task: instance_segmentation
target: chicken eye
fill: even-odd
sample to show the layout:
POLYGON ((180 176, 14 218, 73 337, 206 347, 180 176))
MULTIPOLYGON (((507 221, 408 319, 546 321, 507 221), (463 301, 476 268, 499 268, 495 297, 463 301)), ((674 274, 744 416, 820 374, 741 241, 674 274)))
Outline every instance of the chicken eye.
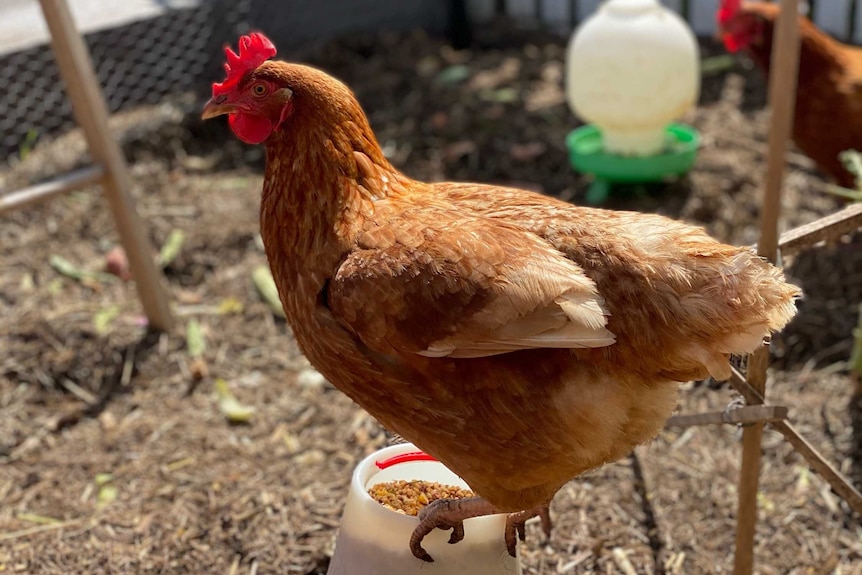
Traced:
POLYGON ((256 84, 252 87, 252 89, 253 93, 257 96, 262 96, 266 94, 267 92, 267 88, 264 84, 260 83, 256 84))

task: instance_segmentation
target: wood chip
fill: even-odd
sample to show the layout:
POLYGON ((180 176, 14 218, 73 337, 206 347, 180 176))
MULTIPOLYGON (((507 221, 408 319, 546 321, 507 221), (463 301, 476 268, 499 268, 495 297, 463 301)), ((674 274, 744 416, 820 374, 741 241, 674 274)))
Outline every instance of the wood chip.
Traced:
POLYGON ((628 558, 625 551, 622 548, 616 547, 612 549, 612 558, 619 569, 626 575, 638 575, 634 567, 628 558))

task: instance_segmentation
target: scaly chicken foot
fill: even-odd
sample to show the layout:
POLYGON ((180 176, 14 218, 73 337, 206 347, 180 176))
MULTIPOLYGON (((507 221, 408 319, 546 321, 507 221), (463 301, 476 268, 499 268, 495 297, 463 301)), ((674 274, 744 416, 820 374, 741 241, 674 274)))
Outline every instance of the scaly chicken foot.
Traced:
MULTIPOLYGON (((435 529, 452 529, 448 544, 455 544, 464 539, 463 520, 475 517, 497 514, 499 510, 481 497, 474 497, 464 499, 441 499, 430 504, 419 513, 420 522, 411 535, 409 547, 414 556, 426 562, 433 562, 434 560, 421 544, 425 536, 435 529)), ((509 555, 516 557, 516 535, 523 541, 526 535, 525 528, 526 521, 533 517, 540 516, 544 533, 550 537, 552 527, 549 512, 549 502, 534 509, 510 514, 507 519, 504 537, 509 555)))
POLYGON ((426 562, 435 561, 421 545, 423 538, 435 529, 453 529, 448 543, 453 544, 461 541, 464 537, 463 521, 469 518, 494 514, 498 511, 493 506, 481 497, 472 497, 463 499, 441 499, 433 502, 422 510, 419 514, 420 525, 416 527, 411 535, 409 546, 414 556, 426 562))
POLYGON ((520 541, 525 541, 526 537, 526 530, 525 525, 528 520, 534 517, 539 517, 541 522, 542 530, 548 540, 551 536, 552 526, 549 510, 550 502, 544 504, 531 510, 524 511, 510 514, 507 518, 505 534, 504 535, 508 552, 512 557, 516 557, 516 542, 515 537, 516 531, 520 541))

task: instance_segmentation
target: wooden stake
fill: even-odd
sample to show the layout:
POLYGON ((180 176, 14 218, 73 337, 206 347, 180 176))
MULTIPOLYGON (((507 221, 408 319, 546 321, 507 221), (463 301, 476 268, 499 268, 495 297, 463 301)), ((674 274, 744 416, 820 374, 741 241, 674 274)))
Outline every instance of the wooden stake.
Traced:
MULTIPOLYGON (((769 84, 769 101, 772 113, 768 144, 767 170, 761 217, 761 234, 758 244, 758 253, 773 262, 777 260, 778 231, 785 152, 792 128, 798 71, 799 46, 798 19, 798 0, 781 0, 781 11, 777 21, 773 42, 769 84)), ((739 484, 739 497, 737 515, 736 550, 734 568, 734 575, 751 575, 754 562, 754 544, 757 516, 757 504, 763 429, 762 422, 744 428, 742 444, 743 450, 739 484)), ((764 346, 749 359, 749 384, 765 399, 766 375, 770 351, 764 346)))
POLYGON ((39 184, 8 194, 0 195, 0 214, 13 211, 84 187, 103 183, 105 172, 100 166, 89 166, 89 167, 65 174, 53 180, 39 184))
POLYGON ((97 164, 105 170, 104 189, 119 236, 127 254, 139 296, 151 326, 161 330, 169 330, 172 324, 167 298, 160 282, 160 275, 155 266, 153 252, 135 208, 130 194, 131 182, 123 156, 108 127, 108 111, 86 47, 76 28, 65 0, 39 0, 50 32, 52 47, 59 70, 66 86, 76 120, 83 130, 91 153, 97 164))
MULTIPOLYGON (((769 422, 771 426, 782 434, 785 438, 806 460, 812 469, 820 475, 828 482, 835 492, 841 496, 855 512, 862 516, 862 495, 844 475, 828 462, 826 458, 821 454, 786 420, 782 419, 769 422)), ((761 403, 763 398, 744 377, 738 370, 732 367, 732 376, 727 382, 750 403, 761 403)))
POLYGON ((677 415, 668 419, 665 428, 701 426, 705 425, 766 423, 780 421, 786 418, 788 411, 786 407, 780 406, 751 405, 719 412, 713 412, 677 415))
POLYGON ((813 222, 800 226, 781 235, 779 245, 782 255, 788 255, 809 247, 821 241, 833 241, 845 234, 853 232, 862 227, 862 202, 852 204, 837 212, 823 217, 813 222))

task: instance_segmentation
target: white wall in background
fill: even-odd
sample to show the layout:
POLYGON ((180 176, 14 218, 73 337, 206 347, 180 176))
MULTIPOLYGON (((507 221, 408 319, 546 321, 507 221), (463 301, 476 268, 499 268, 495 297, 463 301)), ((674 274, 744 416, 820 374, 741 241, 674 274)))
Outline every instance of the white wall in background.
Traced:
MULTIPOLYGON (((120 3, 109 0, 67 0, 77 27, 84 33, 115 27, 135 21, 157 16, 172 8, 186 8, 198 5, 208 0, 124 0, 120 3)), ((48 42, 50 36, 37 0, 0 0, 0 55, 19 51, 48 42)))
POLYGON ((542 20, 552 22, 571 22, 571 2, 568 0, 543 0, 540 6, 542 20))
POLYGON ((854 43, 858 44, 862 43, 862 1, 860 1, 857 7, 856 13, 856 17, 855 32, 853 40, 854 43))
MULTIPOLYGON (((513 18, 519 19, 534 20, 538 11, 539 17, 543 22, 560 31, 570 31, 572 0, 505 0, 507 14, 513 18)), ((819 0, 815 5, 814 21, 825 30, 839 38, 846 40, 851 5, 855 2, 857 6, 855 31, 853 41, 862 44, 862 0, 819 0)), ((720 0, 689 0, 689 22, 698 35, 709 35, 715 31, 715 14, 720 0)), ((467 0, 470 9, 470 13, 476 22, 486 21, 493 18, 496 0, 467 0)), ((579 21, 593 12, 602 0, 576 0, 577 11, 576 18, 579 21)), ((661 0, 664 5, 680 12, 683 0, 661 0)))
POLYGON ((850 6, 853 0, 826 0, 815 3, 813 18, 821 28, 837 36, 843 37, 846 33, 848 28, 848 17, 850 13, 850 6))
POLYGON ((601 2, 598 0, 581 0, 577 3, 578 15, 578 19, 579 21, 593 12, 599 4, 601 2))

